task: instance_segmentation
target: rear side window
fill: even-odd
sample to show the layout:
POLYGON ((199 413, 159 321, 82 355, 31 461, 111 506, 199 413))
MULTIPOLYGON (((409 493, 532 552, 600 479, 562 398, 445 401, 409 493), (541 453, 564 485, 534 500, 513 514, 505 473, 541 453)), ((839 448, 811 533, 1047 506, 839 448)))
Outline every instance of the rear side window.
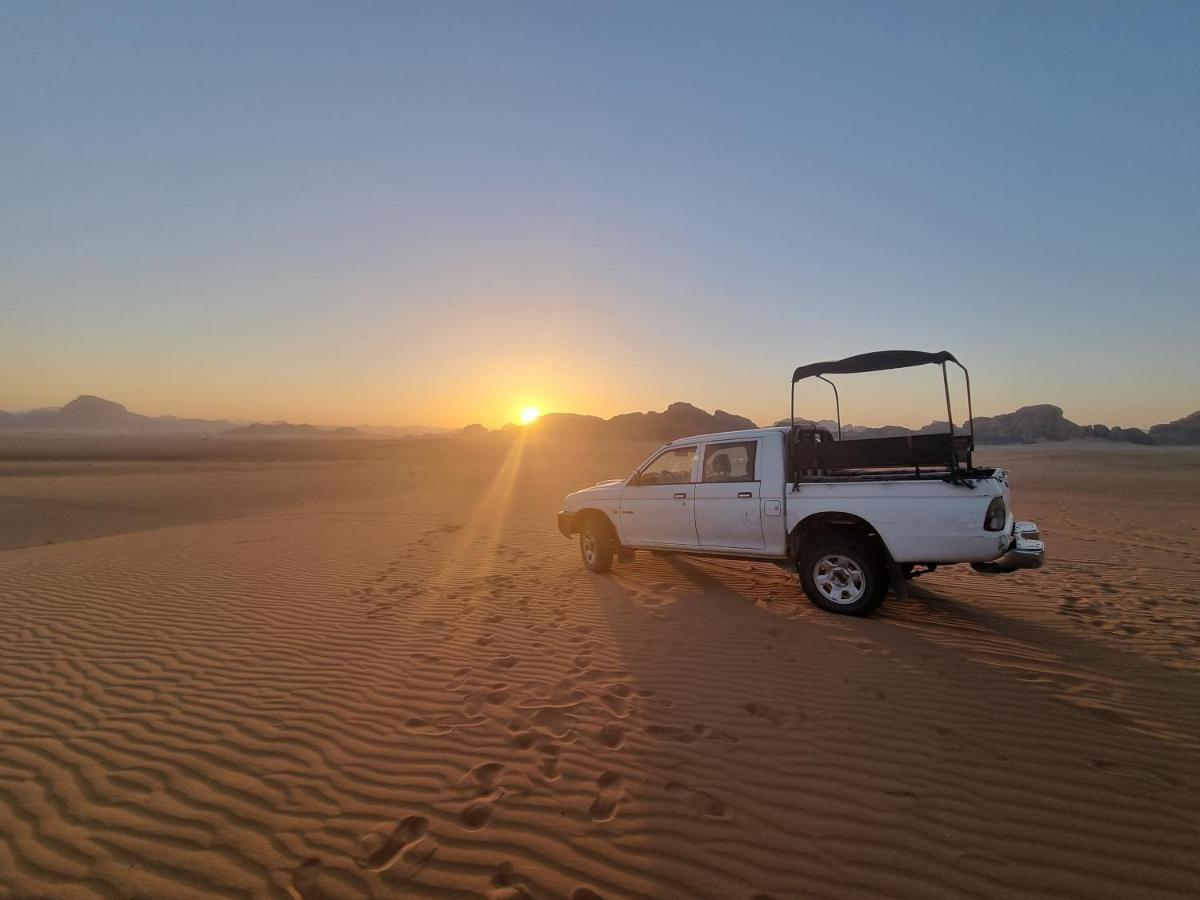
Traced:
POLYGON ((755 467, 756 463, 757 441, 726 443, 708 445, 705 450, 702 480, 707 483, 736 482, 755 481, 756 477, 755 467))

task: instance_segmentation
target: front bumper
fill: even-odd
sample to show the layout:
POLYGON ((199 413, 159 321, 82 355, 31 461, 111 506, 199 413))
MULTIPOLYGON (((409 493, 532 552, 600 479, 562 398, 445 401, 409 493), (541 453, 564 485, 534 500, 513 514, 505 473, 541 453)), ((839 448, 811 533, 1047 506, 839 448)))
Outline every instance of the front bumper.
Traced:
POLYGON ((1008 551, 997 559, 983 563, 973 563, 972 567, 977 571, 985 573, 1006 573, 1026 569, 1040 568, 1044 564, 1045 550, 1037 525, 1031 522, 1015 522, 1013 528, 1013 540, 1008 551))
POLYGON ((573 512, 561 511, 557 515, 557 522, 559 531, 567 538, 572 537, 575 532, 574 523, 575 515, 573 512))

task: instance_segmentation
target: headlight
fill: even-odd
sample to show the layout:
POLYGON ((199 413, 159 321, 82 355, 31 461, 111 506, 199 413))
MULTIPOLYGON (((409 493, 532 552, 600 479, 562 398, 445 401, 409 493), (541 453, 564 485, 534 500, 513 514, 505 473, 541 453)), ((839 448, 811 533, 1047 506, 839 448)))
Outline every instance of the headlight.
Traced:
POLYGON ((986 512, 984 522, 984 526, 985 530, 994 532, 1003 530, 1006 520, 1007 514, 1004 499, 1000 495, 991 500, 986 512))

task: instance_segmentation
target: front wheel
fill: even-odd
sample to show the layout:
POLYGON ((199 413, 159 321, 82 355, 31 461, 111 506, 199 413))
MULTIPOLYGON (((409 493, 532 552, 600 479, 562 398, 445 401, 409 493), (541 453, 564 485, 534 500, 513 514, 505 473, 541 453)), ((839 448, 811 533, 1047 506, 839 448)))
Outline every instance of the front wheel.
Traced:
POLYGON ((822 610, 845 615, 867 616, 884 601, 888 587, 886 567, 880 553, 859 537, 849 534, 819 538, 801 551, 798 566, 802 587, 812 603, 822 610))
POLYGON ((611 525, 598 515, 591 515, 585 521, 580 531, 580 547, 582 560, 587 569, 595 573, 605 573, 611 569, 615 548, 615 542, 611 525))

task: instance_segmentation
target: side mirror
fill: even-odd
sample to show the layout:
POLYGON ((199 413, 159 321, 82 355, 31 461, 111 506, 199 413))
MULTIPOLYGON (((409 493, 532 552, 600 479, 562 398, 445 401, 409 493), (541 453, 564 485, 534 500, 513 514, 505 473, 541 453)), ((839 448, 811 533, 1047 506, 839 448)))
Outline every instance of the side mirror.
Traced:
POLYGON ((640 481, 640 473, 635 471, 630 477, 627 482, 627 486, 637 486, 640 481))

